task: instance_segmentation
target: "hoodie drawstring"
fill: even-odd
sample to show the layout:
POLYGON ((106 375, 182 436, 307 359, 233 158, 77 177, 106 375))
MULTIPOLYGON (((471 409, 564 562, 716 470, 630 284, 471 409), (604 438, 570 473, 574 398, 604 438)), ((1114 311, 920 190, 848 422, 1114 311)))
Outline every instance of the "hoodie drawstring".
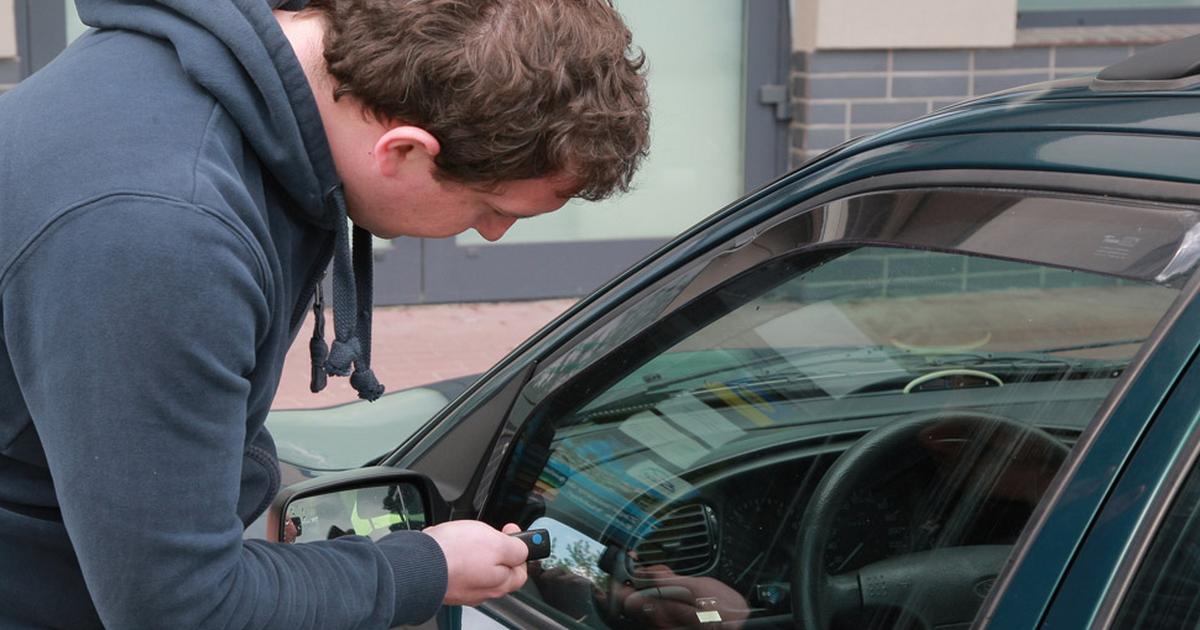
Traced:
POLYGON ((310 341, 311 379, 310 384, 310 392, 317 393, 321 391, 327 386, 327 375, 324 367, 329 351, 324 336, 325 319, 323 310, 324 304, 323 289, 320 280, 318 280, 313 303, 313 335, 310 341))
POLYGON ((384 387, 379 383, 370 366, 372 338, 373 287, 373 236, 363 228, 355 226, 353 230, 353 257, 355 286, 358 310, 356 331, 359 342, 359 355, 355 362, 355 370, 350 379, 352 387, 358 392, 360 397, 372 401, 380 397, 384 391, 384 387))
POLYGON ((372 401, 380 397, 384 391, 370 367, 370 351, 373 299, 373 260, 371 235, 359 226, 354 226, 353 259, 351 255, 345 199, 342 187, 339 183, 325 194, 325 204, 334 206, 337 225, 333 264, 333 310, 335 339, 326 356, 324 349, 324 324, 322 295, 319 286, 314 301, 314 339, 309 343, 313 369, 310 387, 315 393, 325 386, 325 375, 338 376, 351 376, 350 382, 361 398, 372 401))

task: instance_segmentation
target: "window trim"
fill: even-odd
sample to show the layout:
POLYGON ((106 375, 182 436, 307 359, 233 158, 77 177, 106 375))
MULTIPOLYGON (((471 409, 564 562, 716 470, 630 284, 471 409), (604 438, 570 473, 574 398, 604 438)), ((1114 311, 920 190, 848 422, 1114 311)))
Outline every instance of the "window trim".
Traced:
POLYGON ((1038 10, 1019 10, 1017 14, 1017 28, 1119 26, 1200 23, 1200 6, 1194 7, 1126 8, 1100 9, 1060 9, 1038 10))

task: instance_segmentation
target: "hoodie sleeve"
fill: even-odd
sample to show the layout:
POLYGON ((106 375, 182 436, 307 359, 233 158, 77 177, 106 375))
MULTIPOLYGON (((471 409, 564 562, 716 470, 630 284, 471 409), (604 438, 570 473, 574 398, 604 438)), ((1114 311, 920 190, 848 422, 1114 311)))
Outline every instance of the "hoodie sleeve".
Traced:
POLYGON ((360 536, 296 546, 244 540, 237 507, 248 398, 257 349, 270 324, 265 261, 236 230, 206 209, 158 198, 123 195, 99 201, 58 218, 10 269, 2 289, 5 339, 25 401, 44 450, 65 525, 99 616, 111 628, 385 628, 397 622, 432 616, 445 592, 445 561, 435 541, 417 532, 379 546, 360 536))

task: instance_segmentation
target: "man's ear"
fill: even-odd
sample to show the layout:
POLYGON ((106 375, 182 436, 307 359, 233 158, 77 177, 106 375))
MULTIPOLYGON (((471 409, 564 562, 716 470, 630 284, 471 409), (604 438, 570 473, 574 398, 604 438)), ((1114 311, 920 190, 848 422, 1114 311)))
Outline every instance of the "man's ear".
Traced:
POLYGON ((430 161, 440 152, 440 144, 436 138, 422 128, 411 126, 399 126, 387 130, 377 141, 373 150, 373 156, 378 169, 383 176, 390 177, 396 175, 402 166, 408 163, 430 161))

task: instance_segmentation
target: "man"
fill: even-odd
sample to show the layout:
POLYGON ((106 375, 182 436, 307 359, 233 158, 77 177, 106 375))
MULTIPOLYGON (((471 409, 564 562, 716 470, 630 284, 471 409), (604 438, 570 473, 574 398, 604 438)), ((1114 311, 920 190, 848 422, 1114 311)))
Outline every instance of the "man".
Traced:
POLYGON ((265 509, 279 485, 273 444, 262 426, 279 380, 284 355, 311 303, 317 312, 313 387, 319 390, 327 374, 346 375, 368 400, 383 392, 370 367, 370 235, 446 237, 472 228, 495 240, 517 219, 556 210, 571 196, 596 199, 626 188, 648 144, 647 103, 640 59, 630 57, 629 33, 606 0, 315 0, 311 3, 258 0, 78 0, 79 16, 93 27, 54 62, 0 98, 0 432, 0 627, 164 627, 379 628, 428 620, 442 603, 475 603, 517 589, 526 579, 522 544, 482 523, 464 520, 371 542, 359 536, 295 546, 242 540, 243 528, 265 509), (313 293, 332 258, 334 340, 327 353, 320 335, 324 297, 313 293), (354 223, 354 249, 348 243, 347 214, 354 223))

